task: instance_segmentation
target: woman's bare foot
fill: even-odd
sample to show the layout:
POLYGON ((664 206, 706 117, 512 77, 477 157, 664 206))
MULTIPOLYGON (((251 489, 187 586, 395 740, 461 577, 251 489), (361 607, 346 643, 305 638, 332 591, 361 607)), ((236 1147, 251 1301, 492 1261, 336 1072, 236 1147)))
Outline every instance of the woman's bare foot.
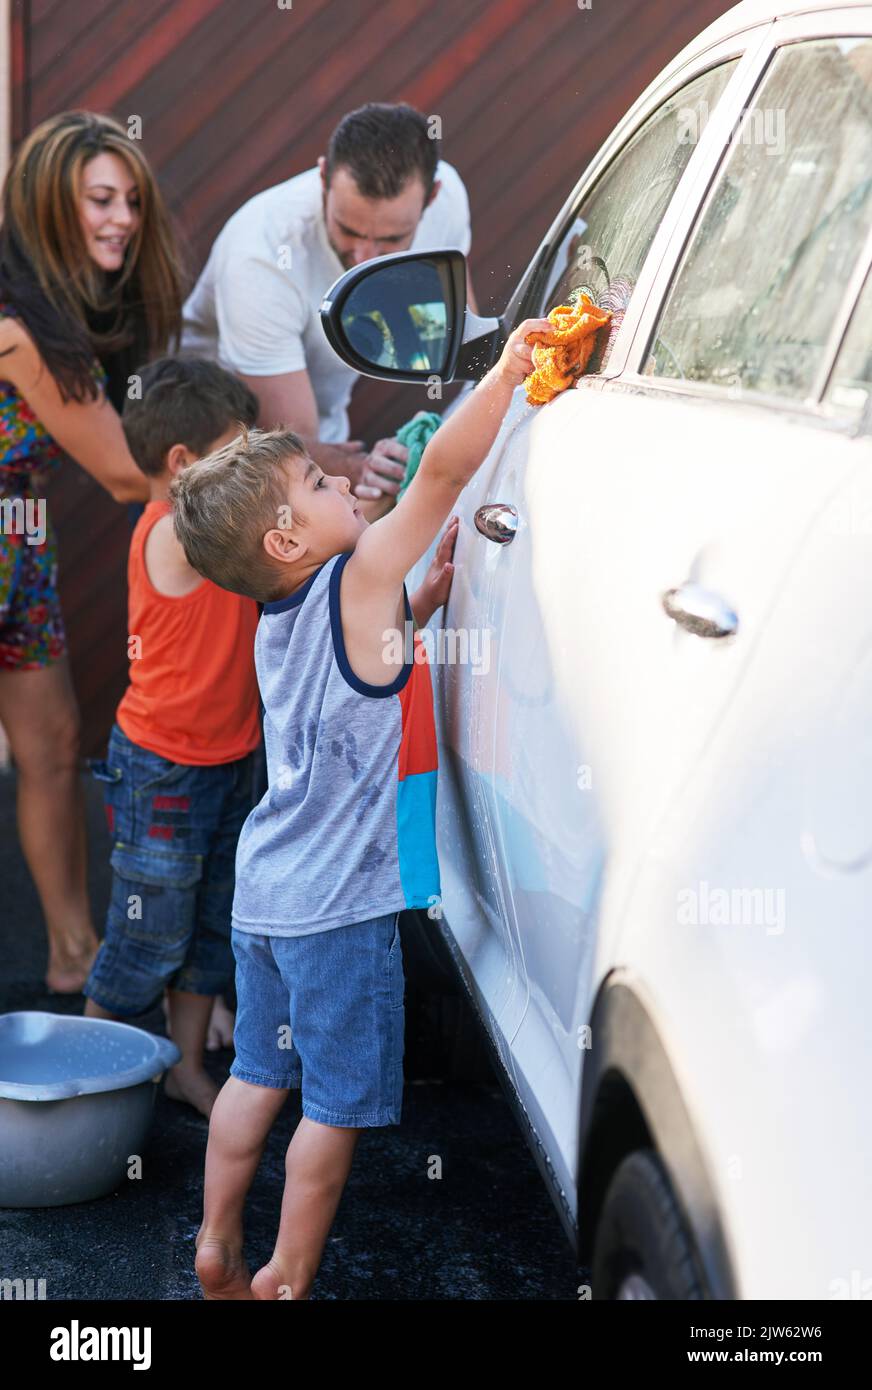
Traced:
POLYGON ((220 1089, 203 1069, 186 1068, 182 1063, 167 1071, 165 1082, 165 1093, 169 1098, 189 1104, 208 1119, 220 1089))
POLYGON ((99 941, 93 932, 79 947, 71 949, 61 949, 51 944, 49 948, 49 961, 45 979, 47 989, 51 992, 61 994, 75 994, 80 993, 88 977, 99 947, 99 941))
POLYGON ((196 1248, 195 1270, 206 1300, 251 1300, 253 1296, 250 1285, 250 1275, 240 1249, 233 1248, 223 1240, 201 1234, 197 1235, 196 1248))
POLYGON ((206 1045, 206 1050, 213 1051, 232 1046, 235 1021, 235 1016, 228 1008, 221 996, 216 996, 210 1017, 206 1045))
POLYGON ((304 1285, 299 1278, 293 1286, 290 1282, 289 1277, 280 1271, 274 1260, 270 1259, 255 1275, 251 1281, 251 1294, 255 1300, 303 1300, 309 1297, 309 1286, 304 1285))

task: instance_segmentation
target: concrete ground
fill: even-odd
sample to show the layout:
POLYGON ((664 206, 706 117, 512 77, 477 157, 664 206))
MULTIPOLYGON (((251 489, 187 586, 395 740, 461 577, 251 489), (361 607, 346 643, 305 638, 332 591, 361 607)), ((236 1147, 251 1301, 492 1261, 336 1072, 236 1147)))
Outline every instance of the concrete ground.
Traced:
MULTIPOLYGON (((402 1124, 363 1133, 312 1296, 323 1299, 574 1299, 585 1276, 575 1263, 545 1188, 495 1079, 471 1085, 444 1082, 433 1051, 407 1035, 406 1076, 402 1124), (442 1159, 442 1178, 434 1181, 427 1176, 433 1154, 442 1159)), ((96 1201, 62 1208, 0 1210, 0 1277, 45 1279, 47 1299, 187 1300, 201 1297, 193 1271, 194 1241, 199 1225, 207 1122, 191 1108, 166 1098, 161 1086, 142 1180, 126 1182, 116 1193, 96 1201)), ((47 996, 44 984, 46 944, 37 897, 16 841, 13 772, 0 774, 0 1012, 31 1009, 80 1014, 84 999, 47 996)), ((285 1149, 301 1112, 298 1092, 292 1095, 272 1134, 248 1204, 246 1252, 253 1270, 270 1256, 283 1186, 285 1149)), ((90 854, 90 886, 98 932, 102 927, 109 885, 107 836, 99 787, 86 777, 90 854)), ((227 1077, 231 1051, 208 1054, 209 1069, 218 1081, 227 1077)), ((139 1022, 157 1033, 165 1030, 159 1009, 139 1022)))

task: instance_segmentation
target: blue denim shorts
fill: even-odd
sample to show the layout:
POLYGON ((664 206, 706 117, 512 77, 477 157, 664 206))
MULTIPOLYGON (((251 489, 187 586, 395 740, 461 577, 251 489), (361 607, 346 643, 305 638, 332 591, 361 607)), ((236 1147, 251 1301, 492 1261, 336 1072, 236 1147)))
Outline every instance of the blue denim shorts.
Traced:
POLYGON ((112 885, 104 937, 83 992, 104 1008, 121 1016, 135 1016, 157 1005, 165 987, 206 995, 220 994, 232 984, 234 963, 230 937, 238 834, 253 804, 254 752, 226 765, 196 766, 174 763, 130 741, 117 724, 113 726, 105 760, 91 760, 91 772, 103 783, 106 814, 112 840, 112 885))
POLYGON ((232 930, 232 944, 236 962, 237 1011, 234 1037, 235 1055, 230 1074, 253 1085, 302 1089, 302 1113, 315 1121, 334 1126, 363 1127, 399 1124, 402 1110, 404 1035, 404 976, 398 912, 341 927, 294 937, 279 937, 232 930))

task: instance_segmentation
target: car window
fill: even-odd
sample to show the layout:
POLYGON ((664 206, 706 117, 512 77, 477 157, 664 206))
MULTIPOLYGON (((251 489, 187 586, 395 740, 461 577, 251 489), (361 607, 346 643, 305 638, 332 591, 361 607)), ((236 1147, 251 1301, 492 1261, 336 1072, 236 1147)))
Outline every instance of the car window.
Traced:
POLYGON ((733 59, 698 76, 661 105, 624 145, 582 201, 556 252, 535 314, 546 314, 553 306, 566 303, 574 292, 585 290, 596 303, 614 312, 608 340, 588 370, 602 370, 638 276, 667 207, 692 154, 694 145, 738 61, 733 59))
POLYGON ((872 216, 872 40, 848 38, 811 41, 786 47, 774 56, 755 101, 738 127, 666 301, 643 371, 647 375, 702 381, 732 389, 732 393, 765 392, 792 398, 807 397, 812 390, 844 288, 861 248, 872 216))
POLYGON ((859 418, 867 408, 872 394, 872 272, 870 272, 858 301, 837 359, 826 394, 826 400, 837 412, 852 418, 859 418))

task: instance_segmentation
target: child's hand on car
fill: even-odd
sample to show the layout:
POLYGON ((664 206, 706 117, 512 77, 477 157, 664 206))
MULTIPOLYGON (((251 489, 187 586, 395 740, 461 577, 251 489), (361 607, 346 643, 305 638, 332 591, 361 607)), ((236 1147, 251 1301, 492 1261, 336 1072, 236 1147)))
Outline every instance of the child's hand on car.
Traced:
POLYGON ((454 573, 452 559, 459 528, 459 516, 451 517, 435 551, 434 557, 420 586, 409 599, 418 627, 424 627, 434 613, 447 602, 454 573))
POLYGON ((514 387, 522 384, 526 377, 534 370, 533 347, 524 341, 528 334, 536 332, 554 333, 554 326, 547 318, 525 319, 509 336, 502 353, 494 369, 495 373, 514 387))

